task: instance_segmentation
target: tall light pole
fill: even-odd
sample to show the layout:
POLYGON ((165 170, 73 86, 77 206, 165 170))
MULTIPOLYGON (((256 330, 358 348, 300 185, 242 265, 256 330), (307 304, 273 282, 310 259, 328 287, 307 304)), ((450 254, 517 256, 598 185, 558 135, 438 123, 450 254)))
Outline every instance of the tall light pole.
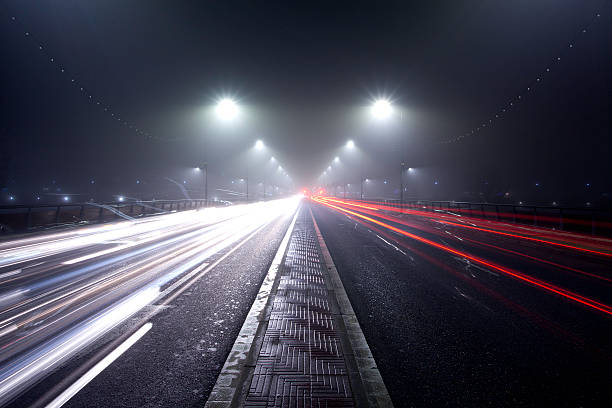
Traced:
MULTIPOLYGON (((346 194, 348 186, 347 185, 347 171, 346 166, 345 166, 343 174, 344 178, 344 199, 346 199, 346 194)), ((350 150, 354 150, 355 148, 355 144, 353 140, 348 140, 345 147, 350 150)))
MULTIPOLYGON (((405 171, 406 165, 405 161, 407 160, 408 152, 408 148, 407 137, 403 137, 404 143, 404 147, 403 151, 404 159, 401 164, 400 181, 401 192, 400 199, 400 200, 401 205, 404 201, 404 185, 403 178, 405 171)), ((403 111, 401 111, 400 114, 400 119, 401 127, 403 127, 403 117, 404 119, 403 111)))
MULTIPOLYGON (((266 171, 267 169, 268 164, 267 163, 264 167, 263 187, 263 191, 264 201, 266 200, 266 184, 267 176, 268 172, 266 171)), ((268 162, 273 164, 276 163, 276 160, 274 156, 272 156, 268 162)), ((274 192, 274 187, 272 190, 272 195, 274 192)))
MULTIPOLYGON (((227 121, 234 119, 238 115, 240 110, 237 104, 233 99, 229 98, 223 98, 218 101, 215 107, 215 112, 217 116, 220 120, 227 121)), ((207 202, 208 198, 208 164, 206 160, 201 167, 204 171, 204 198, 207 202)), ((203 155, 205 160, 207 155, 206 140, 204 137, 203 155)))
POLYGON ((364 180, 362 175, 361 174, 360 193, 360 199, 363 200, 363 184, 364 180))
POLYGON ((368 180, 368 179, 362 176, 361 179, 361 195, 360 193, 361 200, 363 200, 364 192, 364 182, 367 182, 368 180))
MULTIPOLYGON (((253 147, 255 151, 260 151, 264 150, 265 146, 264 142, 262 140, 258 139, 255 143, 253 147)), ((246 181, 246 185, 247 203, 249 199, 249 191, 248 187, 249 181, 249 169, 248 160, 247 162, 246 181)), ((265 166, 264 168, 264 201, 265 199, 265 166)), ((257 187, 257 182, 256 185, 257 187)))
MULTIPOLYGON (((378 99, 372 104, 371 108, 371 112, 374 117, 379 120, 383 120, 388 118, 392 115, 393 111, 393 107, 389 100, 383 99, 378 99)), ((400 168, 400 202, 403 203, 404 199, 404 174, 406 166, 405 162, 407 158, 407 138, 403 137, 404 145, 401 153, 404 157, 404 159, 401 159, 400 168)), ((400 121, 403 125, 404 114, 403 116, 403 111, 400 111, 400 121)))
POLYGON ((402 160, 400 168, 400 203, 403 203, 404 199, 404 185, 403 180, 404 174, 405 164, 402 160))
POLYGON ((208 201, 208 187, 207 189, 208 183, 208 175, 207 164, 205 161, 201 166, 196 168, 196 170, 200 171, 204 171, 203 177, 204 187, 204 199, 208 201))

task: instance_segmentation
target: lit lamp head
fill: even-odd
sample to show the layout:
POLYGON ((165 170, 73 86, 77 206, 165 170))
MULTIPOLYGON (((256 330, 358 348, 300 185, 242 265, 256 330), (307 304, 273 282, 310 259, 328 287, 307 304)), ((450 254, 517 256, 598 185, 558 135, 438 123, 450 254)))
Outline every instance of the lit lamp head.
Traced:
POLYGON ((215 110, 217 115, 223 120, 230 120, 236 117, 239 111, 238 106, 235 101, 229 98, 222 98, 218 103, 215 110))
POLYGON ((393 110, 391 103, 385 99, 378 99, 372 104, 371 111, 373 116, 378 119, 384 119, 388 118, 391 114, 393 110))

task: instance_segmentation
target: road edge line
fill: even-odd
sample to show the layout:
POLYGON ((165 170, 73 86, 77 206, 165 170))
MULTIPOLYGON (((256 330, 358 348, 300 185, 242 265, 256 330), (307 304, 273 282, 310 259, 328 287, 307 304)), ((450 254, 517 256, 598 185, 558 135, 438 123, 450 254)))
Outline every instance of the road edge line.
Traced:
POLYGON ((362 388, 365 392, 369 407, 394 407, 376 363, 360 326, 333 260, 324 240, 311 208, 310 213, 312 219, 325 265, 329 274, 341 315, 359 374, 362 388))
POLYGON ((250 370, 246 370, 249 359, 253 358, 253 351, 258 332, 268 323, 262 317, 267 305, 280 267, 283 260, 297 219, 301 209, 301 204, 297 209, 275 255, 256 297, 219 375, 204 407, 209 408, 228 407, 235 406, 239 403, 236 399, 241 393, 245 382, 250 375, 250 370))
POLYGON ((48 408, 58 408, 62 406, 66 403, 93 380, 102 372, 144 336, 152 327, 152 322, 147 322, 132 334, 118 346, 115 348, 101 360, 88 370, 77 381, 73 383, 44 407, 48 408))

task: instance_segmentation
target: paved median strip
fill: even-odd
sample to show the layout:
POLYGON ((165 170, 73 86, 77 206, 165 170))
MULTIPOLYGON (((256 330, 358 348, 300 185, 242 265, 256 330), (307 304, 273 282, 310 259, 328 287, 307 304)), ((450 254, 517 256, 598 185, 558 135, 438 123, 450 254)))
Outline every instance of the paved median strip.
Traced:
POLYGON ((392 404, 327 248, 310 210, 303 205, 296 214, 281 244, 262 286, 220 374, 205 407, 276 406, 361 406, 386 407, 392 404))

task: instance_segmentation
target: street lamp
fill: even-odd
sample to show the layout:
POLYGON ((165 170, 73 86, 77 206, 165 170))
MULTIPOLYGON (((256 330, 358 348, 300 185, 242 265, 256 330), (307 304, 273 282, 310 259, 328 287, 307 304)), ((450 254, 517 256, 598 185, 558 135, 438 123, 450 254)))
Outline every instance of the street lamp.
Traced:
POLYGON ((371 111, 373 116, 378 119, 385 119, 389 117, 392 113, 393 109, 391 104, 388 100, 384 99, 379 99, 375 101, 371 107, 371 111))
MULTIPOLYGON (((344 181, 343 182, 344 187, 343 190, 343 196, 345 200, 348 186, 347 179, 347 169, 345 164, 343 174, 344 181)), ((346 149, 353 150, 356 148, 355 144, 353 140, 348 140, 345 145, 346 149)))
POLYGON ((223 98, 218 102, 215 110, 219 118, 223 120, 230 120, 236 117, 239 111, 238 106, 235 101, 229 98, 223 98))
POLYGON ((362 177, 361 180, 361 189, 360 194, 361 200, 363 200, 364 192, 364 182, 368 182, 369 181, 368 178, 362 177))
MULTIPOLYGON (((215 111, 218 118, 224 121, 228 121, 234 119, 238 115, 239 111, 239 107, 233 99, 225 97, 218 101, 215 108, 215 111)), ((197 171, 204 170, 204 198, 207 202, 208 198, 208 171, 207 164, 205 161, 201 166, 196 168, 197 171)), ((204 146, 204 155, 207 156, 207 151, 205 137, 203 142, 204 146)))
MULTIPOLYGON (((266 189, 267 179, 269 172, 268 170, 270 165, 274 166, 274 163, 278 163, 275 157, 271 156, 269 160, 264 164, 263 169, 263 199, 265 202, 266 198, 266 189)), ((273 197, 274 193, 274 174, 271 175, 272 179, 272 192, 271 194, 273 197)))
POLYGON ((208 198, 208 175, 207 164, 206 162, 199 166, 194 169, 197 172, 204 170, 203 178, 204 184, 204 199, 207 200, 208 198))
MULTIPOLYGON (((249 200, 249 165, 247 162, 246 167, 246 195, 247 203, 249 200)), ((257 139, 255 143, 253 148, 257 151, 263 151, 265 147, 264 143, 261 139, 257 139)), ((264 201, 265 199, 265 169, 264 171, 264 176, 263 190, 264 201)))
MULTIPOLYGON (((378 99, 372 104, 371 108, 371 112, 373 116, 377 119, 381 120, 386 119, 392 115, 393 111, 393 107, 389 100, 385 99, 378 99)), ((403 159, 400 165, 400 202, 403 202, 404 198, 404 172, 407 167, 403 159)), ((403 113, 404 112, 400 111, 400 121, 403 122, 403 113)), ((407 157, 407 145, 405 145, 403 150, 407 157)), ((408 168, 408 172, 412 172, 412 168, 408 168)), ((406 142, 406 138, 404 138, 405 144, 406 142)))

